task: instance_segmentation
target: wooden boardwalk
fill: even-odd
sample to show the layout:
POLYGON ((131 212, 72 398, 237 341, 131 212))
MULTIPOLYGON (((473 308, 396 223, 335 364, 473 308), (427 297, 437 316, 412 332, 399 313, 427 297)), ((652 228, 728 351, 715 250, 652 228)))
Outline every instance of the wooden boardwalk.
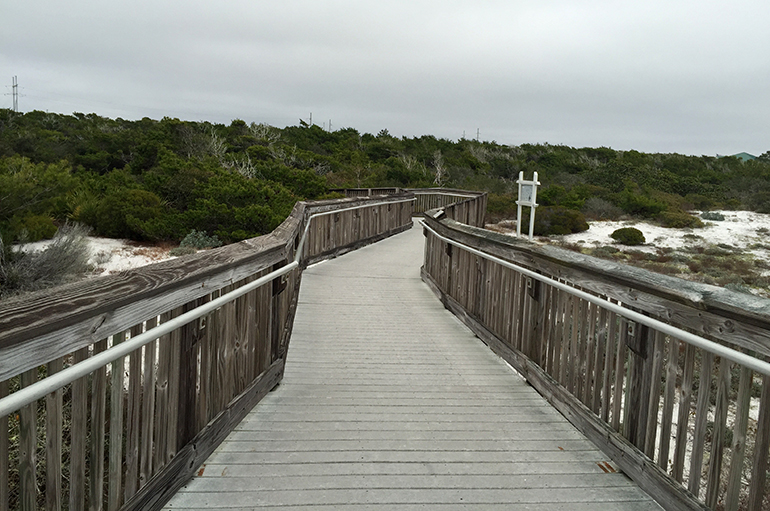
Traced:
POLYGON ((424 237, 420 227, 305 270, 284 381, 250 413, 184 488, 167 504, 166 509, 409 509, 602 510, 653 510, 661 508, 624 475, 616 472, 603 453, 576 431, 567 421, 445 309, 419 277, 424 237))

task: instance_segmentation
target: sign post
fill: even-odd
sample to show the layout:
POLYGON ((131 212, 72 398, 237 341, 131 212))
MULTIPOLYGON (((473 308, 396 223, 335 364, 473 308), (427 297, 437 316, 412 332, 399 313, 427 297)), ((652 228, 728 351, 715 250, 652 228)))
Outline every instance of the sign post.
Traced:
POLYGON ((516 202, 518 207, 517 216, 517 237, 521 236, 522 207, 527 206, 531 208, 530 216, 529 235, 529 240, 533 241, 535 212, 538 205, 536 202, 537 192, 537 188, 540 183, 538 180, 538 173, 534 172, 533 179, 530 181, 524 180, 524 172, 520 171, 518 181, 518 199, 516 202))

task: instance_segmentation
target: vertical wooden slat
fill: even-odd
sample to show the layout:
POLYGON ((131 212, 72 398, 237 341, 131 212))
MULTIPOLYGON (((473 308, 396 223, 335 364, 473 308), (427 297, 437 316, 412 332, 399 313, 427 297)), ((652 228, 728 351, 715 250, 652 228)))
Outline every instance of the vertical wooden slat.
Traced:
MULTIPOLYGON (((171 361, 171 349, 170 334, 166 334, 158 340, 158 373, 156 379, 156 411, 154 420, 155 428, 154 436, 155 440, 155 446, 153 462, 154 471, 160 470, 167 462, 166 456, 168 440, 167 427, 169 404, 169 380, 171 361)), ((170 312, 161 315, 161 323, 168 321, 172 316, 170 312)))
POLYGON ((215 331, 215 313, 210 313, 203 318, 204 328, 200 344, 200 370, 199 374, 200 388, 198 403, 198 429, 200 430, 208 423, 211 418, 211 380, 214 357, 212 355, 215 336, 211 333, 215 331))
POLYGON ((651 365, 651 372, 650 387, 648 403, 645 446, 645 454, 653 460, 654 456, 658 427, 658 414, 660 403, 660 390, 663 362, 665 335, 659 331, 655 331, 653 336, 654 340, 651 353, 648 355, 652 358, 651 365))
MULTIPOLYGON (((141 394, 142 390, 141 384, 142 350, 141 348, 132 352, 129 356, 129 364, 127 402, 125 461, 125 486, 124 493, 126 502, 135 494, 138 488, 139 470, 139 453, 141 394)), ((143 323, 131 328, 130 333, 131 338, 141 334, 143 330, 143 323)))
MULTIPOLYGON (((197 423, 196 404, 197 392, 196 387, 198 379, 197 369, 198 365, 199 320, 195 320, 185 324, 179 329, 180 333, 178 347, 178 389, 177 412, 177 430, 176 449, 177 453, 184 446, 193 439, 197 432, 196 427, 197 423)), ((205 297, 192 301, 184 306, 184 312, 192 310, 203 304, 205 297)), ((234 334, 233 341, 237 344, 238 340, 234 334)), ((231 302, 233 309, 235 309, 236 303, 231 302)), ((233 334, 237 331, 236 325, 234 325, 233 334)))
POLYGON ((645 452, 646 431, 651 387, 653 358, 651 354, 653 343, 651 337, 655 334, 647 325, 635 324, 629 321, 629 325, 633 325, 633 335, 630 331, 625 339, 630 348, 629 391, 627 405, 628 412, 625 430, 625 435, 636 447, 645 452))
MULTIPOLYGON (((70 468, 69 501, 69 509, 74 510, 84 509, 85 505, 86 481, 86 449, 87 427, 87 376, 72 382, 72 403, 70 468)), ((84 361, 88 358, 88 348, 84 348, 74 353, 74 364, 84 361)))
MULTIPOLYGON (((91 431, 89 447, 90 453, 89 488, 89 511, 102 511, 104 503, 103 495, 104 483, 105 418, 106 412, 106 395, 107 391, 106 374, 106 366, 94 371, 92 383, 91 418, 91 431)), ((93 353, 95 355, 106 350, 108 341, 105 339, 94 344, 93 353)))
MULTIPOLYGON (((168 407, 163 412, 163 421, 166 428, 165 463, 169 462, 176 456, 177 450, 177 442, 179 421, 178 414, 179 409, 180 383, 180 350, 182 331, 178 328, 170 333, 169 342, 168 403, 168 407)), ((185 306, 172 310, 172 317, 177 317, 185 312, 185 306)))
MULTIPOLYGON (((628 350, 625 344, 623 334, 627 327, 626 319, 618 318, 618 325, 620 329, 617 333, 619 335, 613 337, 612 341, 616 347, 615 370, 613 397, 612 421, 611 425, 614 430, 620 432, 621 414, 621 409, 626 410, 623 402, 623 398, 625 391, 623 384, 624 380, 628 350)), ((616 328, 618 326, 612 325, 616 328)))
POLYGON ((696 349, 691 344, 686 344, 683 363, 683 373, 682 382, 679 393, 679 408, 678 413, 674 460, 672 468, 672 474, 675 480, 679 482, 683 482, 683 473, 686 455, 688 431, 694 374, 694 366, 696 349))
POLYGON ((728 359, 721 357, 719 367, 718 382, 714 420, 707 482, 706 499, 706 505, 712 508, 716 507, 720 489, 726 425, 728 410, 728 403, 731 380, 730 372, 732 364, 728 359))
POLYGON ((737 511, 742 490, 742 476, 746 451, 746 444, 749 414, 751 401, 752 371, 742 367, 740 371, 739 387, 736 405, 736 414, 733 431, 732 452, 730 467, 727 482, 727 491, 724 506, 726 511, 737 511))
MULTIPOLYGON (((138 487, 141 489, 149 480, 152 474, 155 404, 155 379, 156 369, 155 365, 157 341, 153 341, 144 346, 143 384, 142 389, 143 397, 141 419, 141 427, 140 464, 138 487)), ((146 329, 150 330, 157 325, 157 318, 151 318, 146 323, 146 329)))
POLYGON ((768 451, 770 448, 770 376, 763 374, 762 381, 762 389, 760 399, 760 405, 757 423, 757 433, 755 442, 754 459, 750 482, 749 500, 747 509, 753 510, 757 510, 761 509, 764 496, 768 465, 768 451))
POLYGON ((585 302, 581 299, 574 297, 572 313, 570 320, 572 335, 570 353, 571 365, 570 363, 571 373, 571 377, 569 389, 571 393, 579 399, 580 394, 580 390, 582 386, 583 354, 580 345, 581 330, 584 323, 583 318, 585 302))
POLYGON ((564 388, 568 388, 569 368, 570 363, 569 358, 570 332, 569 328, 570 323, 572 300, 572 296, 565 292, 561 292, 561 298, 562 304, 561 304, 559 316, 561 320, 559 342, 560 346, 559 361, 559 381, 564 388))
POLYGON ((670 458, 670 448, 671 434, 673 419, 673 410, 676 387, 677 372, 680 343, 679 339, 673 338, 669 343, 668 359, 666 366, 666 384, 664 395, 663 411, 661 417, 661 431, 660 446, 658 456, 658 466, 667 472, 670 458))
MULTIPOLYGON (((114 511, 120 508, 122 501, 122 479, 123 457, 122 449, 123 435, 123 425, 124 363, 124 356, 112 362, 111 369, 110 412, 110 431, 108 481, 108 511, 114 511)), ((125 333, 113 334, 113 347, 125 341, 125 333)))
POLYGON ((701 481, 705 438, 707 427, 708 413, 710 402, 712 368, 714 359, 714 355, 707 351, 703 351, 699 383, 697 405, 695 419, 695 426, 688 488, 694 495, 699 496, 701 481))
MULTIPOLYGON (((0 511, 8 511, 9 503, 9 460, 8 415, 0 417, 0 511)), ((0 399, 7 396, 9 392, 9 388, 8 381, 0 381, 0 399)))
MULTIPOLYGON (((62 445, 62 388, 46 395, 46 511, 58 511, 61 507, 62 481, 62 465, 61 461, 62 445)), ((59 358, 49 363, 47 367, 47 375, 50 376, 60 371, 63 367, 63 360, 59 358)))
POLYGON ((591 408, 594 413, 598 416, 600 411, 602 391, 604 386, 606 366, 605 362, 607 339, 607 311, 604 307, 599 307, 598 322, 596 337, 594 368, 595 375, 594 380, 594 387, 591 408))
MULTIPOLYGON (((36 444, 37 440, 36 425, 38 403, 36 401, 24 407, 19 412, 20 427, 19 448, 19 463, 20 493, 19 498, 22 510, 32 510, 36 508, 37 493, 36 476, 36 444)), ((38 377, 38 368, 33 368, 21 374, 21 387, 25 388, 35 383, 38 377)))
POLYGON ((593 402, 593 394, 592 396, 593 385, 596 380, 595 367, 595 352, 597 351, 595 345, 595 340, 597 316, 597 309, 596 305, 592 303, 588 303, 586 326, 582 332, 587 333, 584 344, 585 362, 585 373, 582 396, 582 401, 587 407, 592 408, 593 402))
POLYGON ((610 411, 613 401, 612 396, 613 370, 615 366, 617 326, 617 315, 613 312, 609 312, 607 320, 608 326, 608 332, 605 341, 606 351, 605 358, 604 377, 600 412, 602 419, 605 423, 609 423, 610 411))

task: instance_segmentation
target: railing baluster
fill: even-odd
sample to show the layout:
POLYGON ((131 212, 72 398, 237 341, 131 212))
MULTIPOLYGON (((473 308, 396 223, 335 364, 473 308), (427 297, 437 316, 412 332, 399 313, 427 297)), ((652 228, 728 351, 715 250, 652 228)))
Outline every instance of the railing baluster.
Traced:
POLYGON ((770 376, 763 374, 762 381, 762 390, 760 400, 759 416, 757 422, 757 429, 753 463, 751 477, 751 483, 748 504, 748 509, 753 510, 757 510, 761 509, 764 497, 768 466, 768 451, 770 448, 770 376))
POLYGON ((678 339, 672 338, 669 342, 668 360, 666 366, 666 384, 664 396, 663 412, 661 418, 661 435, 660 446, 658 456, 658 466, 667 472, 670 459, 670 446, 673 417, 673 411, 675 394, 678 362, 680 343, 678 339))
MULTIPOLYGON (((122 504, 122 491, 123 453, 122 449, 123 437, 123 405, 124 383, 124 356, 112 363, 111 368, 110 411, 109 450, 109 460, 108 511, 116 511, 122 504)), ((120 344, 125 340, 125 333, 113 335, 113 346, 120 344)))
POLYGON ((710 404, 712 368, 714 359, 714 355, 707 351, 702 351, 701 366, 699 382, 697 405, 695 417, 695 426, 688 488, 694 495, 699 496, 699 491, 701 487, 702 470, 705 439, 707 428, 708 413, 710 404))
MULTIPOLYGON (((9 507, 9 441, 8 435, 9 423, 7 414, 0 417, 0 511, 8 511, 9 507)), ((0 381, 0 400, 9 394, 9 385, 7 380, 0 381)))
MULTIPOLYGON (((46 395, 46 507, 46 511, 58 511, 61 507, 62 483, 62 410, 63 406, 62 397, 62 388, 46 395)), ((60 357, 49 363, 47 367, 47 375, 52 375, 60 371, 63 367, 63 361, 60 357)))
MULTIPOLYGON (((38 402, 36 401, 23 407, 19 412, 20 429, 19 440, 19 498, 21 510, 31 510, 36 508, 37 496, 36 471, 37 467, 36 452, 37 434, 36 427, 38 402)), ((33 368, 21 374, 21 389, 34 384, 38 378, 38 368, 33 368)))
MULTIPOLYGON (((89 511, 101 511, 104 507, 104 500, 103 496, 105 467, 104 466, 105 435, 106 403, 107 390, 106 367, 104 366, 94 371, 92 380, 91 423, 91 433, 89 446, 90 454, 89 493, 89 511)), ((103 352, 107 349, 108 340, 105 339, 94 344, 93 355, 103 352)))
MULTIPOLYGON (((139 469, 139 446, 141 395, 141 364, 142 350, 141 348, 129 354, 126 430, 126 441, 125 454, 126 460, 125 491, 125 500, 129 499, 138 491, 139 469)), ((130 333, 131 338, 143 333, 143 323, 131 328, 130 333)))
MULTIPOLYGON (((141 426, 140 465, 138 486, 140 490, 149 480, 153 473, 153 457, 155 404, 156 362, 157 341, 152 341, 144 347, 143 383, 142 388, 143 398, 142 403, 141 426)), ((146 329, 150 330, 157 325, 157 318, 153 317, 146 322, 146 329)))
POLYGON ((727 492, 724 505, 726 511, 737 511, 742 488, 742 479, 746 450, 746 445, 751 399, 752 371, 743 367, 740 371, 739 389, 736 404, 735 420, 733 429, 732 454, 727 485, 727 492))
POLYGON ((728 412, 728 403, 731 380, 731 368, 733 364, 723 356, 720 361, 719 368, 717 393, 711 444, 709 463, 705 504, 712 508, 716 508, 720 490, 720 478, 722 471, 726 424, 728 412))

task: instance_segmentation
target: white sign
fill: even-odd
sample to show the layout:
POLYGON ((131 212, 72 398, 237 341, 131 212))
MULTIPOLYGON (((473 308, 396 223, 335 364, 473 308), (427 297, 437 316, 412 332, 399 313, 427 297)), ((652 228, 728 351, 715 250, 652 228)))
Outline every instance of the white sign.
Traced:
POLYGON ((531 208, 530 217, 529 236, 529 240, 533 239, 534 228, 535 210, 538 205, 536 202, 537 188, 540 184, 538 180, 538 173, 534 171, 533 179, 530 181, 524 180, 524 174, 522 170, 519 175, 518 184, 518 199, 516 202, 518 206, 517 217, 517 236, 521 236, 522 206, 526 206, 531 208))

